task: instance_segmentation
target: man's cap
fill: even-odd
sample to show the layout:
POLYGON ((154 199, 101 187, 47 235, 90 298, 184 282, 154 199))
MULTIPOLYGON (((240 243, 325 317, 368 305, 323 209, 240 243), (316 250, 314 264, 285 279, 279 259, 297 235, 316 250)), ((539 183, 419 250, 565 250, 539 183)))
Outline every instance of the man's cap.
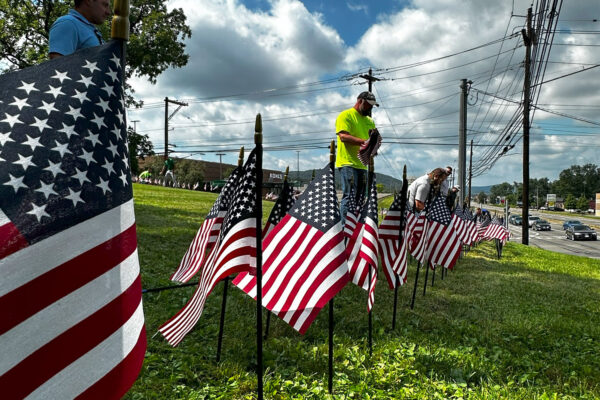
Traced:
POLYGON ((362 99, 366 100, 369 104, 379 107, 379 105, 376 101, 376 99, 373 93, 372 92, 364 91, 358 95, 357 99, 362 99))

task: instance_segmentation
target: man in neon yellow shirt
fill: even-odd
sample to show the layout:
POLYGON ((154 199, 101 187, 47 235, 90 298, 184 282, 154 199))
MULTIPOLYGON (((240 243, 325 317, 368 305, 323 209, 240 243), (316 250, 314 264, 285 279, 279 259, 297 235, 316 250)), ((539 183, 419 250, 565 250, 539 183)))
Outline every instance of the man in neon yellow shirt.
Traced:
POLYGON ((373 106, 379 106, 376 101, 375 96, 370 92, 362 92, 358 96, 354 107, 343 111, 339 114, 336 120, 337 148, 336 166, 339 170, 343 194, 340 206, 341 220, 345 221, 350 194, 352 191, 355 193, 357 201, 366 190, 366 177, 367 167, 361 163, 357 156, 361 146, 369 139, 369 129, 375 129, 375 125, 370 115, 373 106))

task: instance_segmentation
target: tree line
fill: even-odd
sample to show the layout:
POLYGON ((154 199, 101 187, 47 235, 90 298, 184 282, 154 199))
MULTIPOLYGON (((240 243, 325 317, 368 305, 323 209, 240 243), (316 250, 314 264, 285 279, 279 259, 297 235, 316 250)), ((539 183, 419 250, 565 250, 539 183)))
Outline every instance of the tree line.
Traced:
MULTIPOLYGON (((600 192, 600 168, 594 164, 587 164, 583 165, 574 165, 560 172, 558 180, 552 181, 547 178, 529 179, 529 204, 533 207, 538 208, 545 205, 548 194, 556 194, 557 198, 562 198, 564 203, 564 208, 571 209, 587 210, 589 207, 589 201, 595 199, 595 194, 600 192)), ((512 183, 504 182, 491 187, 489 197, 489 202, 496 203, 498 199, 504 198, 511 206, 515 206, 522 200, 523 186, 522 182, 514 182, 512 183)), ((484 203, 487 197, 485 193, 481 193, 477 195, 477 201, 484 203)))

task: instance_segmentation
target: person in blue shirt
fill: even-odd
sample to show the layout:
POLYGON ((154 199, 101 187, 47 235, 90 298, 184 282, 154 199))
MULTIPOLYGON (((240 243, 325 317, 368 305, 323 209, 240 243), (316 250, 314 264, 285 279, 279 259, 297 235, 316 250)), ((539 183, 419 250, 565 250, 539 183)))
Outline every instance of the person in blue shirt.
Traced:
POLYGON ((80 49, 96 46, 104 43, 101 34, 95 25, 101 25, 111 14, 109 0, 74 0, 74 9, 70 9, 67 15, 58 18, 51 27, 49 34, 49 57, 50 59, 71 54, 80 49))

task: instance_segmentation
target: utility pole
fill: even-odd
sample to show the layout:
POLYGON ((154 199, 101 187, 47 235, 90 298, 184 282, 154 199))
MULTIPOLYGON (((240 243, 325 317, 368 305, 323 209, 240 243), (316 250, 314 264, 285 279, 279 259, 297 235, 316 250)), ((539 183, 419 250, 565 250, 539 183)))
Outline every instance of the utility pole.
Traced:
POLYGON ((140 120, 133 120, 131 121, 134 125, 134 133, 137 133, 137 122, 140 122, 140 120))
MULTIPOLYGON (((459 201, 462 206, 465 200, 464 193, 464 189, 466 185, 466 129, 467 107, 467 79, 462 79, 460 84, 461 92, 460 99, 459 122, 459 154, 458 167, 459 173, 458 178, 458 182, 462 189, 459 193, 459 201)), ((470 198, 470 183, 469 185, 469 200, 470 198)))
POLYGON ((165 118, 164 141, 165 148, 164 155, 164 159, 167 160, 168 158, 168 123, 171 118, 177 113, 182 106, 186 106, 189 104, 170 99, 166 96, 164 100, 165 102, 165 118), (169 115, 168 108, 169 102, 178 105, 179 107, 175 109, 171 115, 169 115))
MULTIPOLYGON (((368 82, 368 91, 371 92, 372 92, 372 83, 375 81, 379 81, 380 79, 373 76, 372 74, 372 70, 370 67, 368 75, 362 74, 364 75, 360 75, 360 77, 367 80, 368 82)), ((371 116, 371 112, 369 112, 369 116, 371 116)))
POLYGON ((471 197, 472 177, 472 166, 473 146, 473 140, 471 140, 470 147, 470 151, 469 170, 469 176, 468 195, 468 205, 470 208, 471 202, 471 197))
POLYGON ((296 150, 297 154, 297 183, 299 188, 299 186, 299 157, 300 151, 298 150, 296 150))
POLYGON ((226 154, 224 153, 217 153, 215 154, 219 156, 219 166, 220 166, 219 170, 220 174, 219 175, 219 179, 221 180, 223 179, 222 174, 222 156, 226 154))
POLYGON ((523 112, 523 178, 522 209, 522 244, 529 245, 529 225, 528 221, 529 213, 529 149, 530 117, 530 103, 531 69, 531 58, 532 46, 534 41, 532 29, 532 8, 529 8, 527 15, 527 31, 523 30, 521 31, 526 48, 525 61, 524 93, 523 112))

